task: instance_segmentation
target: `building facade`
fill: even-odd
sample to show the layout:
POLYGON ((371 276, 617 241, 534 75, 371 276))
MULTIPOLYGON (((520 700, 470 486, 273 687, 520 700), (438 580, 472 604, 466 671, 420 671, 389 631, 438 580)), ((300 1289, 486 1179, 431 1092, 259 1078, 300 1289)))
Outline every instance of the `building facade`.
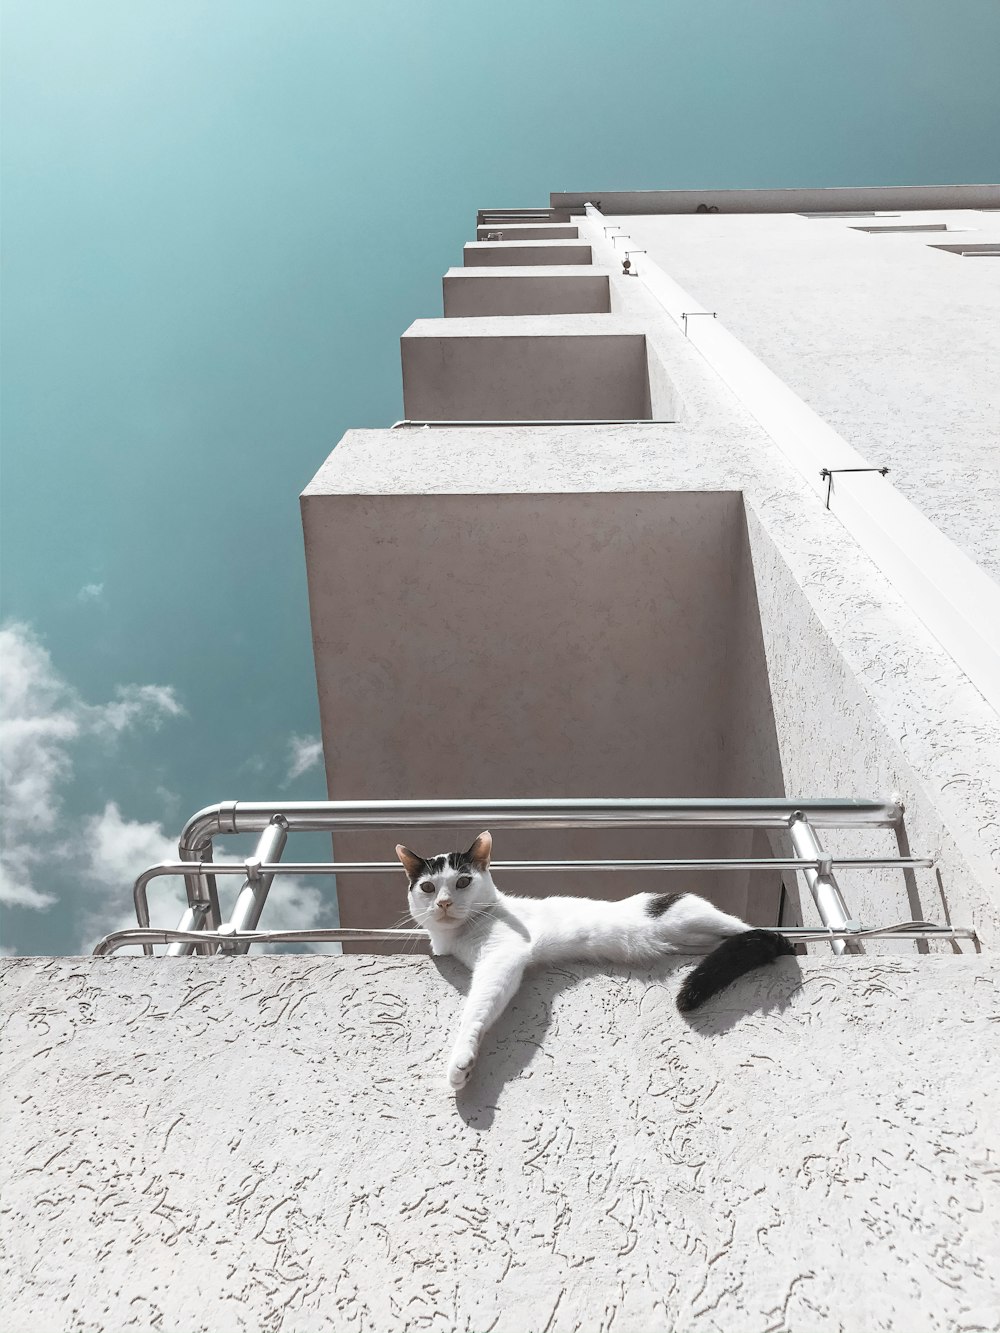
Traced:
MULTIPOLYGON (((405 421, 347 433, 302 496, 311 614, 330 800, 491 798, 872 799, 904 815, 823 833, 833 855, 908 863, 837 871, 852 918, 873 929, 924 920, 969 930, 951 939, 867 938, 842 957, 823 942, 735 985, 686 1022, 674 1010, 675 973, 575 966, 531 976, 486 1043, 475 1076, 457 1098, 443 1091, 443 1063, 466 981, 460 966, 410 953, 272 956, 5 960, 4 1327, 13 1330, 401 1330, 776 1333, 998 1329, 997 1024, 1000 1019, 1000 614, 996 374, 1000 304, 1000 191, 990 188, 553 194, 548 208, 481 210, 460 265, 444 275, 442 318, 417 320, 401 338, 405 421)), ((493 830, 498 858, 775 860, 801 850, 791 826, 493 830)), ((642 887, 695 888, 759 925, 823 924, 807 873, 746 865, 633 880, 604 866, 558 891, 620 896, 642 887)), ((338 879, 342 926, 389 927, 406 911, 402 876, 338 879)), ((334 835, 337 860, 384 861, 394 829, 334 835)), ((551 876, 526 871, 504 888, 551 893, 551 876)), ((426 853, 471 840, 459 825, 436 831, 426 853)))

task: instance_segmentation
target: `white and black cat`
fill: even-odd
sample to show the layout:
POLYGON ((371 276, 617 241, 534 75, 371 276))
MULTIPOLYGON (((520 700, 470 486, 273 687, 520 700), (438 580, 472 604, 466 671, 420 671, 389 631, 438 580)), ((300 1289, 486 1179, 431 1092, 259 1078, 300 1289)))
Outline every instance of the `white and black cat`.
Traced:
POLYGON ((491 834, 483 831, 468 850, 423 858, 401 844, 395 850, 409 878, 409 909, 416 923, 428 931, 434 955, 454 955, 472 971, 472 980, 446 1074, 454 1090, 466 1084, 485 1033, 501 1015, 517 991, 527 966, 552 962, 589 961, 644 966, 673 954, 712 951, 686 978, 676 1001, 679 1011, 689 1013, 746 972, 794 951, 788 939, 774 931, 753 928, 696 895, 642 893, 614 903, 574 897, 525 898, 502 894, 490 874, 491 834))

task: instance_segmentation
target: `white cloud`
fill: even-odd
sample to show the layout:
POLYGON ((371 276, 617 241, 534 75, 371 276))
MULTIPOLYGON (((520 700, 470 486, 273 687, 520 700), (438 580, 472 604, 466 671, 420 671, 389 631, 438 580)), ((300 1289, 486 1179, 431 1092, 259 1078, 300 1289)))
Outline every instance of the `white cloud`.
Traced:
POLYGON ((287 775, 288 781, 297 778, 321 762, 323 753, 322 740, 318 737, 309 735, 303 736, 293 734, 289 741, 290 761, 287 775))
MULTIPOLYGON (((130 820, 115 801, 107 802, 102 812, 68 822, 61 795, 73 772, 73 748, 88 740, 106 747, 130 729, 159 726, 184 712, 172 688, 158 685, 123 685, 114 690, 114 698, 105 704, 88 704, 54 667, 50 655, 28 625, 13 623, 0 627, 0 668, 3 678, 0 750, 5 797, 6 842, 0 867, 0 902, 43 910, 56 900, 44 887, 44 875, 59 871, 64 878, 67 861, 85 848, 83 862, 73 861, 74 873, 86 882, 86 908, 81 923, 81 947, 88 952, 102 935, 135 925, 130 898, 134 878, 147 866, 177 857, 176 842, 159 823, 130 820)), ((324 896, 315 883, 299 876, 278 876, 273 883, 261 925, 267 929, 307 928, 324 924, 324 896)), ((176 926, 187 899, 179 876, 155 881, 149 891, 152 924, 167 927, 176 926)), ((294 737, 293 761, 302 773, 319 761, 322 745, 314 737, 294 737)), ((241 881, 238 876, 219 877, 223 903, 231 903, 241 881)), ((225 841, 219 840, 217 860, 238 860, 225 854, 225 841)), ((336 950, 338 945, 316 945, 317 951, 336 950)), ((325 921, 334 924, 330 910, 325 921)), ((8 945, 0 953, 14 953, 8 945)))
POLYGON ((102 814, 89 817, 85 822, 84 841, 88 857, 84 870, 89 878, 101 885, 114 888, 130 885, 141 870, 160 861, 177 860, 177 840, 168 836, 157 821, 146 823, 124 819, 116 802, 108 802, 102 814))
POLYGON ((83 603, 100 600, 102 598, 104 590, 104 583, 86 583, 79 591, 77 595, 77 600, 83 603))
POLYGON ((184 711, 171 687, 152 685, 129 685, 116 687, 114 700, 101 706, 83 706, 85 717, 91 729, 99 734, 116 735, 140 723, 158 729, 165 716, 174 717, 183 715, 184 711))
MULTIPOLYGON (((144 823, 125 819, 115 802, 109 802, 102 813, 86 820, 84 844, 89 855, 82 871, 100 894, 84 922, 82 951, 90 952, 97 940, 108 933, 135 927, 134 913, 121 908, 130 901, 131 885, 142 870, 157 863, 177 860, 177 841, 166 834, 159 822, 144 823)), ((306 929, 323 924, 324 899, 319 888, 298 876, 276 876, 271 886, 260 929, 306 929)), ((153 880, 148 891, 151 925, 162 928, 176 928, 187 901, 181 876, 153 880)), ((220 897, 224 904, 233 900, 242 881, 239 876, 219 876, 220 897)), ((219 863, 240 863, 240 858, 225 854, 225 843, 221 839, 214 858, 219 863)), ((329 912, 325 923, 333 924, 329 912)))
MULTIPOLYGON (((85 819, 83 843, 88 857, 81 870, 93 887, 89 909, 84 918, 82 952, 90 952, 99 938, 114 931, 136 927, 136 919, 130 907, 132 884, 141 871, 159 862, 178 859, 176 838, 169 837, 158 822, 147 823, 125 819, 116 803, 109 802, 102 813, 85 819)), ((186 902, 183 880, 172 877, 154 881, 148 891, 152 924, 175 927, 186 902)))
POLYGON ((0 865, 0 903, 43 909, 54 901, 53 895, 34 883, 45 862, 58 856, 62 840, 57 837, 62 815, 61 787, 72 776, 72 747, 88 735, 108 741, 139 725, 158 727, 165 717, 177 717, 184 712, 172 688, 156 685, 119 685, 111 702, 99 705, 87 704, 54 667, 49 654, 29 626, 15 621, 0 627, 0 666, 3 688, 0 703, 0 764, 4 793, 5 844, 0 865))

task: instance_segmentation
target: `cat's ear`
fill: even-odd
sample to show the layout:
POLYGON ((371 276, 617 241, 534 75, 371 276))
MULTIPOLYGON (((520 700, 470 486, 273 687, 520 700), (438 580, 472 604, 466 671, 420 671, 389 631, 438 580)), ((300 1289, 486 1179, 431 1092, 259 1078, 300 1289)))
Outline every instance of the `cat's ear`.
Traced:
POLYGON ((400 844, 395 847, 396 854, 411 881, 416 879, 425 867, 425 863, 423 859, 404 845, 400 844))
POLYGON ((492 838, 489 831, 482 831, 465 855, 468 860, 477 870, 485 871, 489 868, 492 846, 492 838))

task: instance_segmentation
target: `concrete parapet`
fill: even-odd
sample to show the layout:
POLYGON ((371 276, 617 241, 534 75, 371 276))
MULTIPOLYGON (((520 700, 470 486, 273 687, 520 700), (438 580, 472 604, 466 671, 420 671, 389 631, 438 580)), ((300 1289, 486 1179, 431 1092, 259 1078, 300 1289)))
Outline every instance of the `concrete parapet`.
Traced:
POLYGON ((542 267, 458 267, 449 269, 443 280, 443 303, 445 317, 470 317, 594 313, 607 313, 611 309, 607 270, 580 265, 542 267))
POLYGON ((1000 1214, 992 1157, 1000 1105, 1000 973, 995 959, 787 959, 738 983, 685 1023, 673 1008, 678 975, 569 966, 533 974, 485 1042, 478 1070, 457 1100, 442 1089, 442 1070, 468 974, 447 959, 297 957, 163 960, 23 959, 2 961, 4 1035, 2 1173, 5 1333, 67 1333, 134 1328, 226 1333, 249 1329, 463 1330, 671 1330, 958 1330, 994 1327, 998 1302, 994 1254, 1000 1214))
POLYGON ((401 338, 404 413, 409 420, 485 420, 648 419, 652 414, 645 333, 633 323, 610 315, 569 315, 482 319, 419 319, 401 338))
POLYGON ((466 243, 463 253, 463 263, 468 266, 492 265, 499 266, 592 264, 591 246, 584 242, 569 240, 505 240, 497 242, 478 241, 466 243))
POLYGON ((495 223, 477 226, 477 241, 487 241, 499 235, 499 239, 506 241, 555 240, 578 239, 578 225, 547 223, 495 223))

